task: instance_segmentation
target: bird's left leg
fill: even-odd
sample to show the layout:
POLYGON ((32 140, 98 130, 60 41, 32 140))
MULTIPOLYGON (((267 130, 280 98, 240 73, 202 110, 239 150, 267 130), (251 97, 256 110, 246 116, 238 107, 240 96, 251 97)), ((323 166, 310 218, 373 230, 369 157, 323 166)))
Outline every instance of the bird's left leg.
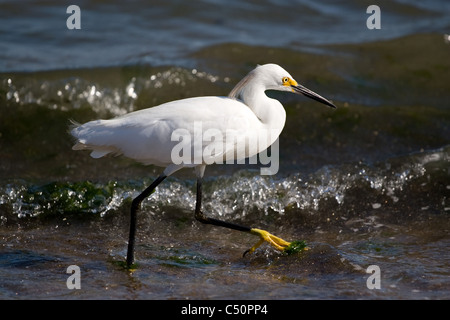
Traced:
POLYGON ((250 233, 259 236, 260 240, 253 247, 243 253, 245 257, 245 254, 254 252, 262 243, 267 242, 273 246, 280 251, 284 251, 290 247, 291 243, 284 240, 271 234, 267 231, 240 225, 235 224, 220 220, 208 217, 201 212, 202 185, 202 179, 198 177, 197 182, 197 194, 196 199, 195 218, 199 221, 206 224, 210 224, 250 233))

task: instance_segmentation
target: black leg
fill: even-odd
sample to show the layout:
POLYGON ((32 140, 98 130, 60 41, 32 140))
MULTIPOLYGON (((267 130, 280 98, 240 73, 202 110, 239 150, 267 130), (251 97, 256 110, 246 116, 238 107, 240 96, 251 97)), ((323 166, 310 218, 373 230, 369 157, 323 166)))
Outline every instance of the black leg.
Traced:
POLYGON ((197 178, 197 194, 196 199, 195 218, 199 221, 206 224, 210 224, 223 227, 245 232, 251 232, 252 228, 231 223, 216 219, 205 216, 201 210, 202 187, 202 182, 201 178, 197 178))
POLYGON ((282 251, 290 247, 291 243, 286 241, 271 234, 264 230, 249 227, 235 224, 212 218, 205 216, 201 210, 202 186, 202 182, 201 178, 197 178, 197 192, 195 214, 195 218, 199 221, 206 224, 210 224, 218 226, 232 229, 240 231, 247 232, 260 237, 260 240, 253 247, 248 250, 244 251, 244 256, 248 253, 254 252, 263 242, 267 242, 279 250, 282 251))
MULTIPOLYGON (((232 229, 257 235, 262 239, 259 242, 249 250, 247 250, 244 254, 248 252, 252 252, 262 243, 266 241, 278 249, 283 251, 290 243, 272 235, 266 231, 235 224, 212 218, 205 216, 201 210, 202 186, 202 182, 201 178, 198 178, 197 183, 197 190, 195 214, 195 218, 202 223, 209 224, 232 229)), ((141 202, 151 194, 154 190, 167 176, 161 174, 154 182, 132 201, 130 221, 130 229, 128 245, 127 257, 126 261, 128 268, 131 268, 134 262, 134 251, 136 227, 137 212, 139 209, 141 202)))
POLYGON ((139 195, 132 201, 131 209, 130 222, 130 228, 128 246, 126 263, 129 269, 134 262, 134 248, 135 242, 136 224, 137 212, 139 209, 141 202, 151 194, 152 194, 154 190, 166 177, 165 175, 161 175, 147 188, 139 195))

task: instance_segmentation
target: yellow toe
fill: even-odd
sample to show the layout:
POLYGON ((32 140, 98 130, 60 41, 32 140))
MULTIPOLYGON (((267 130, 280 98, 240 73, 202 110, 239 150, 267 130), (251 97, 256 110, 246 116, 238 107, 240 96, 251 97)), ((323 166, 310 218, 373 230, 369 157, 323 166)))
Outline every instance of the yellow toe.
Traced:
POLYGON ((288 242, 276 236, 275 236, 264 230, 252 228, 250 232, 255 235, 259 235, 260 239, 255 245, 244 253, 244 257, 248 253, 253 253, 262 243, 267 242, 278 250, 287 253, 288 255, 305 250, 308 250, 307 246, 305 241, 296 241, 288 242))
POLYGON ((283 251, 290 245, 290 242, 288 242, 280 238, 275 236, 264 230, 254 228, 249 231, 253 234, 258 235, 261 239, 251 248, 244 253, 244 255, 247 253, 251 253, 255 251, 262 243, 267 242, 278 250, 283 251))

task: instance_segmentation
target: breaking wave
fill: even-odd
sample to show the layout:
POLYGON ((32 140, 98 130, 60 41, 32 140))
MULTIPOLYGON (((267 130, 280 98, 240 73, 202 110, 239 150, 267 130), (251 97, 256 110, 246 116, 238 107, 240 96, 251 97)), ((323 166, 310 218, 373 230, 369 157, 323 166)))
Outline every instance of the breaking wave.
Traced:
MULTIPOLYGON (((337 166, 326 166, 308 175, 294 174, 285 177, 269 176, 260 176, 257 171, 241 170, 232 175, 207 178, 204 184, 204 211, 211 215, 225 217, 230 220, 238 218, 244 219, 255 211, 265 215, 283 215, 288 211, 298 210, 307 211, 313 215, 331 208, 345 212, 354 207, 376 210, 384 206, 394 206, 405 198, 416 197, 422 199, 420 208, 424 210, 435 209, 441 212, 449 212, 448 195, 450 188, 448 184, 450 146, 437 150, 414 154, 372 166, 360 163, 337 166)), ((126 181, 111 181, 107 183, 95 183, 87 181, 75 182, 54 182, 43 185, 34 185, 21 180, 11 181, 0 186, 0 210, 2 223, 6 223, 9 218, 30 218, 42 216, 73 214, 102 217, 122 208, 152 181, 148 179, 143 181, 130 180, 126 181)), ((151 214, 158 215, 168 207, 193 211, 195 207, 195 180, 183 180, 171 177, 157 188, 153 195, 143 203, 143 207, 151 214)))

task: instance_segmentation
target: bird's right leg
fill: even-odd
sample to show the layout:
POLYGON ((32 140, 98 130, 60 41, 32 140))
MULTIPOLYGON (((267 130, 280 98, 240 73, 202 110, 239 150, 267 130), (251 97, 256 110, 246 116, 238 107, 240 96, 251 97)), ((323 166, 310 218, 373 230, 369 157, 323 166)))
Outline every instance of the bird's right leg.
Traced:
POLYGON ((135 238, 136 228, 137 212, 139 209, 141 202, 150 195, 152 194, 155 189, 168 175, 162 174, 147 188, 133 200, 131 205, 130 222, 130 226, 128 246, 126 262, 128 268, 131 268, 134 262, 134 254, 135 238))

